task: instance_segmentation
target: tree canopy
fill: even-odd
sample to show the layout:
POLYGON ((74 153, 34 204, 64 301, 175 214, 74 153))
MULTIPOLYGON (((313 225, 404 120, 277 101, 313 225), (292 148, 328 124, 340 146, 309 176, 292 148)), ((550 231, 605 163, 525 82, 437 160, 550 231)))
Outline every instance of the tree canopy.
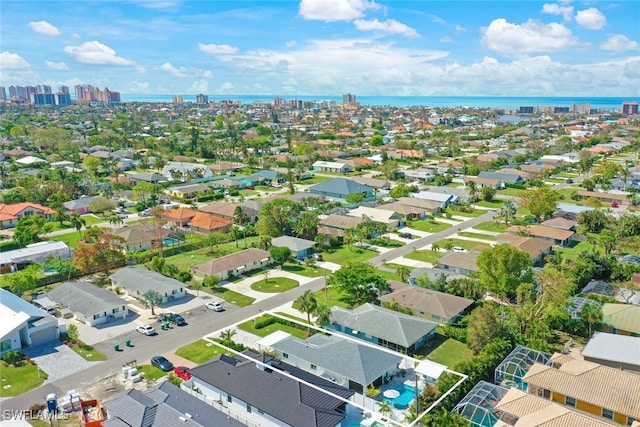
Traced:
POLYGON ((374 266, 368 262, 357 261, 347 263, 329 277, 328 284, 339 288, 348 294, 345 300, 351 305, 356 306, 368 302, 372 302, 376 300, 380 293, 387 290, 389 286, 385 278, 378 274, 374 266))
POLYGON ((521 283, 531 283, 533 279, 532 262, 530 255, 527 253, 507 244, 503 244, 482 250, 477 260, 478 273, 480 282, 489 290, 502 297, 511 299, 516 295, 516 290, 521 283))
POLYGON ((520 200, 520 204, 523 208, 528 209, 535 218, 537 223, 540 223, 542 218, 551 217, 557 208, 557 203, 560 197, 558 193, 547 187, 539 187, 534 190, 531 190, 524 193, 520 200))

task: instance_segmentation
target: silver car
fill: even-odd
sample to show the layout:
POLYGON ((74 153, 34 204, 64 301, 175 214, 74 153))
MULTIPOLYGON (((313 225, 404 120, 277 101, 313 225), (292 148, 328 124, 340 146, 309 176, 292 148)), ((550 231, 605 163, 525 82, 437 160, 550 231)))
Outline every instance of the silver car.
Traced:
POLYGON ((141 325, 136 328, 137 332, 141 333, 148 336, 155 335, 156 331, 153 326, 152 326, 148 324, 144 324, 146 325, 141 325))

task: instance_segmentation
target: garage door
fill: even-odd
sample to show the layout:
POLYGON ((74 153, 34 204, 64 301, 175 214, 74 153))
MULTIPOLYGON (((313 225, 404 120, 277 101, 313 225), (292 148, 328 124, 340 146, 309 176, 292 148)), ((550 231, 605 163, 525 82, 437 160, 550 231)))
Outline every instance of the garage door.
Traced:
POLYGON ((31 340, 31 347, 37 346, 43 344, 53 341, 57 339, 57 326, 53 326, 39 331, 33 332, 30 334, 31 340))

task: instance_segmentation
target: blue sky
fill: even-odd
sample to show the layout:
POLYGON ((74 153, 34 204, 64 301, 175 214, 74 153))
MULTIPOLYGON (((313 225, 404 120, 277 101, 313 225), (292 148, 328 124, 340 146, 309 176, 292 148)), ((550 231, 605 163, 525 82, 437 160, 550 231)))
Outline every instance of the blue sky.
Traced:
POLYGON ((533 1, 372 1, 368 0, 228 1, 137 0, 100 2, 84 1, 2 1, 0 13, 0 86, 43 84, 55 86, 87 83, 127 93, 184 94, 337 95, 349 92, 361 95, 542 96, 639 96, 640 88, 640 1, 541 2, 533 1))

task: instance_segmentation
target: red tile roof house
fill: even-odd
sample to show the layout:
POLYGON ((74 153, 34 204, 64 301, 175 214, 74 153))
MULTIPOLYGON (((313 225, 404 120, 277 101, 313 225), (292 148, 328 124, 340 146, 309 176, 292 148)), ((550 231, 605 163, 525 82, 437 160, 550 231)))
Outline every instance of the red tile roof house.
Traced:
POLYGON ((188 224, 193 231, 206 234, 214 232, 218 232, 227 233, 233 224, 233 221, 210 214, 202 212, 198 212, 188 224))
POLYGON ((558 246, 567 246, 571 242, 575 232, 568 230, 564 230, 552 227, 549 227, 541 225, 532 225, 527 227, 515 226, 509 227, 506 231, 512 234, 522 234, 549 241, 558 246))
POLYGON ((10 204, 0 204, 0 228, 13 228, 22 217, 35 214, 43 216, 47 220, 51 220, 51 215, 55 213, 55 210, 35 203, 25 202, 24 203, 10 204))

